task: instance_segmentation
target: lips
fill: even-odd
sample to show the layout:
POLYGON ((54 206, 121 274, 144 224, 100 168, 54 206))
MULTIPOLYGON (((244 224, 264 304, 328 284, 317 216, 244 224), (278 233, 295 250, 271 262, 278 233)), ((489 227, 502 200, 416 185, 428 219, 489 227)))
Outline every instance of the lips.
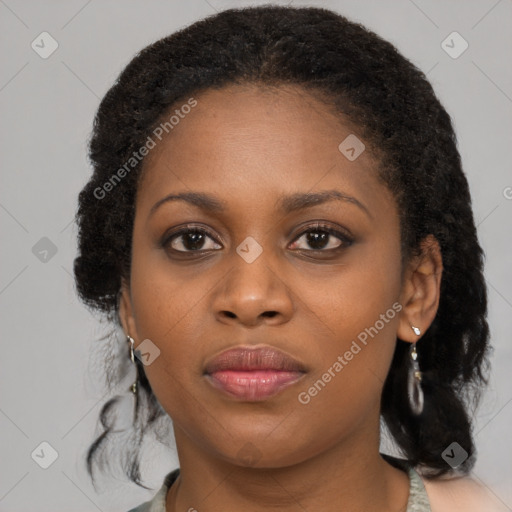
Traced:
POLYGON ((271 397, 295 383, 305 375, 306 369, 301 363, 283 352, 271 347, 237 347, 223 352, 207 363, 204 371, 207 381, 216 389, 233 398, 251 401, 260 401, 271 397))
POLYGON ((223 352, 217 356, 206 365, 205 369, 205 373, 211 374, 217 371, 228 370, 248 371, 259 370, 292 371, 305 372, 304 366, 287 354, 271 347, 247 348, 249 347, 237 347, 223 352))

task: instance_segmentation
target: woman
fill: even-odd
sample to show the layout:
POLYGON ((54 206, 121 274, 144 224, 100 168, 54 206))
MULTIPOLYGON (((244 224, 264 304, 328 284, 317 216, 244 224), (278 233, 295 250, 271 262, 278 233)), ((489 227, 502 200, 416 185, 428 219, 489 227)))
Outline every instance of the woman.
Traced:
MULTIPOLYGON (((363 27, 325 9, 266 6, 221 12, 144 48, 127 66, 99 106, 90 145, 94 174, 81 193, 78 216, 79 253, 74 266, 80 298, 123 328, 128 357, 138 369, 131 391, 136 401, 132 434, 139 446, 144 432, 167 414, 172 420, 180 468, 169 473, 154 498, 131 511, 320 510, 410 511, 501 510, 489 492, 468 476, 475 461, 470 416, 487 378, 489 346, 482 250, 477 239, 467 182, 462 170, 451 121, 424 76, 391 45, 363 27), (381 417, 404 458, 379 453, 381 417)), ((100 447, 117 432, 111 420, 117 398, 106 403, 101 415, 105 431, 88 450, 88 472, 100 447)), ((127 452, 126 473, 141 486, 137 452, 127 452)))

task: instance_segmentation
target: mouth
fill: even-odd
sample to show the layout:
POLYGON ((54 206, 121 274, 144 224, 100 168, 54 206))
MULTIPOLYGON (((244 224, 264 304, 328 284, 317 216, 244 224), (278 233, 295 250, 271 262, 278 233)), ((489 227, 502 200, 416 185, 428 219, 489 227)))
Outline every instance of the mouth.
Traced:
POLYGON ((239 347, 222 352, 205 366, 204 375, 213 388, 232 398, 247 401, 263 401, 275 395, 299 381, 306 373, 305 367, 291 356, 271 347, 239 347))

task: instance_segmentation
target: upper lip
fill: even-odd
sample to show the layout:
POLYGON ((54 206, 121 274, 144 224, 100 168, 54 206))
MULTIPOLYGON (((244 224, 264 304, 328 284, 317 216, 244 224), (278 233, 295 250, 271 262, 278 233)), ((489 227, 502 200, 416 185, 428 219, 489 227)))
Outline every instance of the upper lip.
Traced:
POLYGON ((210 374, 217 371, 228 370, 248 371, 255 370, 295 371, 302 372, 306 372, 305 367, 298 361, 289 355, 275 348, 268 346, 253 347, 243 346, 239 346, 224 351, 210 360, 205 367, 205 373, 210 374))

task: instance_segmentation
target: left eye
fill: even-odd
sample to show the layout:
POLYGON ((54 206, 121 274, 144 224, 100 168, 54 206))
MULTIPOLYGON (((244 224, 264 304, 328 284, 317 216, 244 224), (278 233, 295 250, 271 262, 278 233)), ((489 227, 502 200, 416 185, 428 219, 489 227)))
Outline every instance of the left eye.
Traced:
POLYGON ((346 245, 350 245, 351 241, 347 236, 329 227, 324 227, 320 226, 318 227, 310 228, 297 238, 293 243, 293 249, 309 250, 318 251, 323 251, 337 249, 346 245), (297 246, 301 240, 311 248, 297 246))

